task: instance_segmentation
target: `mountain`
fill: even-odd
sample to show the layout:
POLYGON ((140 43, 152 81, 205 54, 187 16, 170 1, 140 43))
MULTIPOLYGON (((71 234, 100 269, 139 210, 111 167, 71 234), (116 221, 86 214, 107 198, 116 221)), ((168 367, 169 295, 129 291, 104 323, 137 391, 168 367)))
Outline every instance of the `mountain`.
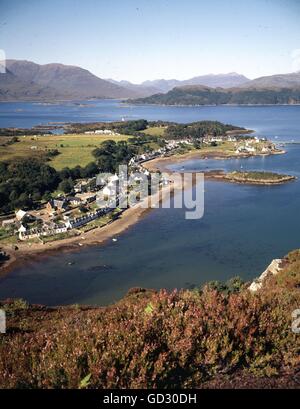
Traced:
POLYGON ((249 105, 262 104, 269 104, 273 105, 280 104, 300 104, 300 87, 295 89, 287 88, 231 88, 227 89, 221 88, 212 88, 198 85, 196 86, 187 85, 189 86, 176 87, 167 93, 165 94, 161 93, 145 98, 134 99, 128 101, 137 104, 150 104, 173 105, 211 105, 234 104, 245 104, 249 105))
POLYGON ((167 92, 176 86, 179 86, 181 82, 181 81, 174 79, 167 80, 165 79, 159 79, 155 80, 149 80, 145 81, 140 85, 148 87, 153 87, 159 91, 160 92, 167 92))
POLYGON ((141 84, 145 86, 150 86, 155 88, 164 93, 169 91, 175 87, 179 86, 192 85, 201 85, 211 87, 218 87, 227 88, 236 87, 249 81, 248 78, 240 74, 232 72, 234 73, 222 74, 211 74, 193 77, 193 78, 181 81, 174 79, 168 80, 162 79, 150 81, 146 81, 141 84))
POLYGON ((138 103, 189 104, 204 104, 235 103, 239 104, 280 103, 296 103, 298 99, 298 89, 300 89, 300 73, 282 74, 263 77, 251 80, 240 74, 234 72, 226 74, 211 74, 198 76, 182 81, 174 79, 161 79, 135 84, 128 81, 116 81, 112 79, 107 80, 99 78, 87 70, 79 67, 54 63, 42 65, 23 60, 6 60, 7 73, 0 75, 0 101, 23 100, 63 100, 103 98, 133 99, 138 103))
POLYGON ((300 72, 294 72, 296 73, 282 74, 261 77, 247 82, 247 83, 241 85, 241 88, 296 88, 300 87, 300 72))
POLYGON ((7 74, 1 74, 0 93, 1 100, 20 100, 25 98, 26 100, 45 99, 79 99, 102 98, 119 98, 138 97, 140 94, 129 89, 102 79, 97 77, 87 70, 79 67, 53 63, 53 64, 40 65, 29 61, 13 60, 6 60, 7 74))
POLYGON ((55 99, 60 98, 60 93, 55 90, 56 89, 41 86, 31 81, 27 81, 19 78, 10 71, 6 69, 6 73, 0 73, 0 101, 21 100, 39 100, 48 98, 55 99))
POLYGON ((108 79, 106 80, 114 84, 124 87, 129 90, 135 93, 141 97, 146 97, 152 95, 161 91, 160 89, 150 85, 149 86, 141 84, 135 84, 125 80, 117 81, 112 79, 108 79))
POLYGON ((212 74, 200 76, 195 77, 185 81, 181 81, 181 85, 202 85, 214 88, 220 87, 225 88, 230 88, 237 87, 248 82, 250 80, 243 75, 234 72, 226 74, 212 74))

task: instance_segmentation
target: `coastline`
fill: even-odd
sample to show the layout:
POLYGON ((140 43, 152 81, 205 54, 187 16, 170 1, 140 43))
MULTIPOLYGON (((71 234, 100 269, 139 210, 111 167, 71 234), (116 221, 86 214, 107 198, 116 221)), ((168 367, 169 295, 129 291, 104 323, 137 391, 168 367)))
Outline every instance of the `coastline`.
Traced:
POLYGON ((262 153, 257 154, 243 153, 235 154, 233 153, 229 155, 219 151, 219 152, 204 153, 199 150, 194 151, 179 155, 173 155, 168 157, 156 158, 149 161, 144 164, 147 169, 152 172, 158 171, 165 172, 170 172, 168 166, 188 160, 193 159, 200 159, 204 160, 209 159, 221 160, 228 159, 234 159, 247 158, 261 156, 263 157, 268 156, 285 154, 287 151, 281 150, 271 153, 262 154, 262 153))
MULTIPOLYGON (((2 249, 9 255, 9 259, 0 266, 0 278, 12 271, 12 269, 26 262, 38 259, 60 252, 77 251, 84 247, 102 244, 122 233, 134 225, 148 212, 157 206, 167 197, 175 192, 182 187, 180 182, 177 186, 178 181, 172 179, 172 172, 168 168, 169 165, 182 162, 191 159, 219 159, 246 158, 256 156, 268 156, 276 154, 284 154, 286 151, 280 151, 269 154, 248 154, 242 153, 229 155, 222 152, 216 152, 206 153, 196 150, 180 155, 173 155, 169 157, 156 158, 146 162, 142 165, 151 172, 162 172, 167 173, 171 183, 163 187, 155 194, 147 198, 133 207, 124 210, 116 220, 110 222, 106 225, 72 237, 45 243, 32 243, 22 242, 17 244, 18 250, 12 249, 12 245, 3 245, 2 249), (147 207, 143 206, 144 200, 151 201, 151 207, 147 207)), ((244 183, 230 180, 223 171, 217 170, 211 170, 213 171, 203 172, 206 179, 231 183, 244 183)))
POLYGON ((178 180, 172 180, 172 173, 168 173, 171 183, 163 187, 156 193, 150 196, 134 206, 125 209, 117 219, 110 222, 106 225, 75 236, 42 244, 43 243, 30 243, 24 242, 18 243, 18 250, 12 249, 12 246, 8 245, 2 246, 2 249, 11 257, 0 266, 0 278, 12 271, 12 269, 28 261, 32 261, 59 252, 76 251, 88 246, 100 245, 122 233, 135 224, 147 213, 157 206, 168 197, 176 192, 176 190, 181 189, 182 185, 178 180), (151 206, 146 207, 145 204, 150 201, 151 206))

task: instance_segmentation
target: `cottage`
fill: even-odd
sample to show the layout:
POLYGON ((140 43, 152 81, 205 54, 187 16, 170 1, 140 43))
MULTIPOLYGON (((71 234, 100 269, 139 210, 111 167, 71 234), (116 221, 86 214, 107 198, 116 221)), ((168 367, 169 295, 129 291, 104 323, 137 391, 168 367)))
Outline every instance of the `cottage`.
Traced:
POLYGON ((65 226, 67 229, 71 229, 80 227, 100 217, 103 213, 103 211, 102 210, 98 210, 93 213, 89 213, 81 217, 70 219, 66 222, 65 226))
POLYGON ((96 200, 96 194, 94 193, 88 192, 86 193, 79 193, 75 196, 77 197, 82 201, 80 202, 86 203, 90 203, 96 200))
POLYGON ((19 209, 16 213, 16 219, 19 221, 23 220, 27 214, 27 212, 20 209, 20 211, 19 209))
POLYGON ((73 206, 79 206, 81 202, 81 199, 78 197, 68 197, 67 199, 68 203, 72 205, 73 206))
POLYGON ((53 213, 54 211, 61 212, 65 211, 67 208, 67 202, 65 198, 61 198, 57 199, 52 199, 47 203, 46 208, 49 213, 53 213))

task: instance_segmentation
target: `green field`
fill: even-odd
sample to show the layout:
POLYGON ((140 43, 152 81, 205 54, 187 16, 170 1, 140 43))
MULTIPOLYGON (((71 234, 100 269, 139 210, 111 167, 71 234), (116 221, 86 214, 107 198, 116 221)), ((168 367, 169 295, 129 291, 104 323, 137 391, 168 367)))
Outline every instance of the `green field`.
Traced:
MULTIPOLYGON (((8 146, 0 146, 0 155, 0 160, 10 160, 27 157, 35 157, 43 155, 49 149, 56 149, 61 153, 52 159, 50 163, 55 169, 60 170, 65 167, 74 167, 77 165, 85 166, 94 159, 91 152, 104 141, 110 139, 116 141, 127 140, 128 136, 124 135, 116 136, 112 136, 77 134, 65 134, 63 135, 51 135, 32 137, 34 136, 24 136, 18 137, 20 141, 8 146)), ((5 137, 0 137, 0 145, 6 142, 9 139, 5 137)))
POLYGON ((150 127, 141 132, 153 136, 163 136, 165 131, 166 127, 150 127))

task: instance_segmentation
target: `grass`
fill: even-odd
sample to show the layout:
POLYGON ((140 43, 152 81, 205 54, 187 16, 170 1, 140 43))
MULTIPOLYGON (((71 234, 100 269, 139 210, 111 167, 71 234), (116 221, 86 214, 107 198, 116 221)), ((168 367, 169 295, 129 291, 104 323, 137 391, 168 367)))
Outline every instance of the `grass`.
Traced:
POLYGON ((163 136, 165 131, 166 127, 150 127, 143 131, 142 132, 144 133, 153 136, 163 136))
MULTIPOLYGON (((50 163, 56 170, 60 170, 65 167, 74 167, 77 165, 85 166, 94 159, 91 152, 104 141, 110 139, 116 141, 127 140, 128 136, 124 135, 116 136, 90 135, 82 134, 65 134, 63 135, 51 135, 32 137, 34 136, 23 136, 19 137, 19 142, 8 146, 0 146, 0 156, 1 160, 12 160, 27 157, 37 157, 41 156, 47 152, 47 149, 56 149, 61 153, 53 158, 50 163), (36 149, 31 149, 32 146, 36 146, 36 149)), ((0 137, 0 145, 7 141, 7 137, 0 137)))

